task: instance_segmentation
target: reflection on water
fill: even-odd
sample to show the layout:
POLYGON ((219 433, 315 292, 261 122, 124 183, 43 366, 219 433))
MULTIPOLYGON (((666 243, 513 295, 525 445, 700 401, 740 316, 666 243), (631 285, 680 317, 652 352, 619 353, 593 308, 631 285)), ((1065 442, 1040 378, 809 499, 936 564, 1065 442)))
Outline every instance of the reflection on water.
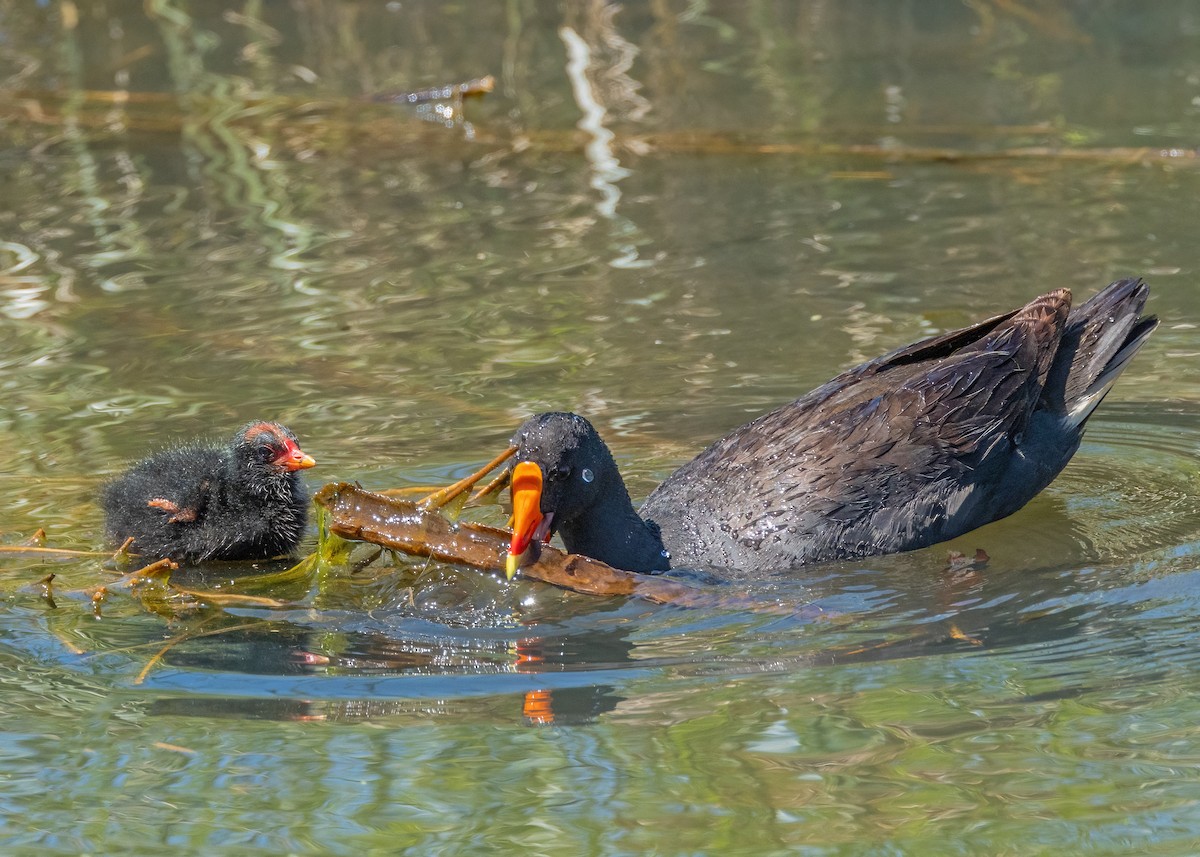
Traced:
MULTIPOLYGON (((1146 275, 1162 325, 1096 415, 1079 455, 1052 487, 1019 513, 943 547, 744 584, 771 612, 691 610, 595 599, 410 560, 271 589, 288 607, 168 608, 114 590, 93 609, 109 561, 4 555, 0 626, 0 728, 6 756, 0 834, 5 854, 110 852, 435 853, 1194 853, 1196 822, 1197 453, 1200 449, 1195 160, 1156 153, 1193 144, 1200 129, 1200 21, 1190 3, 1055 5, 1035 2, 714 4, 197 4, 109 1, 0 7, 0 178, 6 190, 0 213, 0 542, 13 545, 44 526, 55 546, 91 550, 102 542, 97 487, 150 447, 268 417, 293 425, 320 463, 311 480, 354 479, 370 487, 445 484, 474 470, 535 410, 583 411, 609 439, 636 496, 728 429, 893 346, 1010 308, 1055 285, 1085 296, 1120 275, 1146 275), (371 97, 491 75, 497 90, 441 123, 371 97), (989 554, 985 569, 949 569, 947 549, 989 554)), ((260 569, 210 567, 186 579, 211 587, 260 569)))

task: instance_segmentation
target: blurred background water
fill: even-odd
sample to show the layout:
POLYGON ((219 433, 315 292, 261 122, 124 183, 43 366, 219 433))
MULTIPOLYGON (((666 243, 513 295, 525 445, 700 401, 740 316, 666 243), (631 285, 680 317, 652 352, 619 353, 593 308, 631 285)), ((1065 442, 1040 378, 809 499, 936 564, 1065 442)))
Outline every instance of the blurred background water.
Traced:
POLYGON ((1197 728, 1200 372, 1197 220, 1200 206, 1200 11, 1194 3, 1044 0, 573 3, 14 1, 0 5, 0 540, 13 545, 44 526, 53 546, 89 550, 104 542, 95 492, 131 459, 180 437, 223 437, 251 417, 285 421, 320 463, 308 481, 356 480, 371 488, 446 483, 491 457, 527 415, 551 408, 583 412, 606 434, 637 497, 717 436, 864 359, 1067 285, 1081 298, 1121 275, 1144 275, 1162 325, 1100 410, 1074 463, 1026 510, 950 545, 755 583, 755 596, 815 607, 783 617, 600 600, 421 562, 276 596, 297 600, 294 610, 235 608, 160 615, 115 594, 95 616, 84 589, 108 578, 99 560, 1 559, 0 849, 5 853, 622 854, 1194 854, 1200 841, 1200 732, 1197 728), (410 107, 371 99, 491 75, 491 95, 410 107), (985 571, 947 573, 947 548, 991 554, 985 571), (35 582, 58 574, 53 606, 35 582))

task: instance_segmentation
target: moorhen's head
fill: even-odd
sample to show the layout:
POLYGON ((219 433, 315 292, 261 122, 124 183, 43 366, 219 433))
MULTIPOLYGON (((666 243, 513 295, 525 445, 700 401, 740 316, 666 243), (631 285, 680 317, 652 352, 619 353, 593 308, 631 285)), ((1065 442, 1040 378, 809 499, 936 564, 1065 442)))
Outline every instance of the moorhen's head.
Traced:
POLYGON ((589 421, 573 413, 553 412, 534 416, 519 428, 511 442, 517 449, 511 484, 513 511, 513 536, 507 561, 507 572, 509 579, 515 574, 521 558, 531 543, 548 540, 557 531, 583 520, 611 487, 612 478, 620 479, 612 454, 589 421))
POLYGON ((260 421, 246 424, 235 435, 231 444, 233 462, 237 474, 253 482, 269 482, 296 471, 309 468, 316 464, 315 460, 300 449, 296 436, 287 428, 277 423, 260 421))

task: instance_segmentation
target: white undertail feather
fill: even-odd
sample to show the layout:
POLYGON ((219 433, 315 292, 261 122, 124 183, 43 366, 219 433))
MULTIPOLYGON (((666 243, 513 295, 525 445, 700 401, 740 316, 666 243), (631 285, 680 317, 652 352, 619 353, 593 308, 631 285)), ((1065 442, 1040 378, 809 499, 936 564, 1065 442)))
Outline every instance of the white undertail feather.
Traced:
POLYGON ((1141 347, 1155 327, 1149 326, 1140 334, 1124 345, 1113 357, 1101 373, 1088 388, 1085 393, 1068 404, 1067 423, 1074 427, 1082 424, 1103 400, 1131 359, 1141 347))

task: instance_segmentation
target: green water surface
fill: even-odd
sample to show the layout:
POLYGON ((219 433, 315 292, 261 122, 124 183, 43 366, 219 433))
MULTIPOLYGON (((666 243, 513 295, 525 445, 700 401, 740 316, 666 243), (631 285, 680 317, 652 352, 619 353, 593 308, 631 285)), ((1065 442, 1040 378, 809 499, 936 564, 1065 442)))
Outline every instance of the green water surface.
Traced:
MULTIPOLYGON (((886 349, 1011 308, 1055 286, 1086 296, 1119 276, 1145 276, 1162 324, 1093 419, 1082 449, 1058 481, 1020 512, 948 546, 755 581, 750 595, 783 610, 692 609, 586 597, 415 560, 270 592, 292 606, 156 611, 120 592, 94 610, 88 588, 112 580, 104 559, 0 555, 0 854, 827 855, 1192 855, 1200 852, 1200 466, 1200 159, 1200 10, 1188 0, 837 2, 240 2, 7 0, 0 14, 0 540, 12 546, 44 527, 53 546, 88 551, 104 546, 96 490, 134 458, 180 437, 224 437, 249 418, 285 421, 319 463, 309 483, 349 479, 375 488, 449 483, 497 453, 523 418, 547 408, 584 412, 610 441, 636 498, 721 433, 886 349), (491 95, 415 108, 368 98, 458 82, 494 74, 491 95), (948 549, 991 555, 984 571, 948 572, 948 549), (36 581, 55 572, 53 604, 36 581)), ((251 570, 204 569, 204 586, 251 570)))

